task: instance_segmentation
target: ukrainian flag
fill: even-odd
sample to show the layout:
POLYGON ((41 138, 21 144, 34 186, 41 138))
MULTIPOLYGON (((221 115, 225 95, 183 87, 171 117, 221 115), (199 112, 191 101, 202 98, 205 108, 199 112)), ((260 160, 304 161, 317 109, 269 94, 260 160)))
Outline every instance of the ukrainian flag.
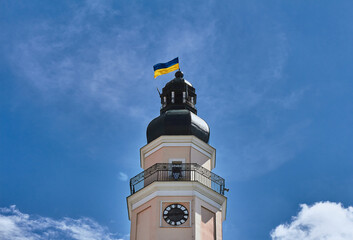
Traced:
POLYGON ((159 63, 153 66, 154 70, 154 78, 156 78, 156 77, 176 70, 179 69, 179 62, 178 57, 166 63, 159 63))

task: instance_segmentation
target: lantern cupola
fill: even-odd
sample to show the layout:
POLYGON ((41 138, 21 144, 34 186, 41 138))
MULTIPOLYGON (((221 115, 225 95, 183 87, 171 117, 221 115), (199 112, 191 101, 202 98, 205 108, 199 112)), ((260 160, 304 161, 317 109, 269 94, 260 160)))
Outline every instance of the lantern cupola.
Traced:
POLYGON ((160 95, 162 105, 159 116, 151 121, 147 129, 147 142, 149 143, 155 139, 163 135, 194 135, 208 144, 210 132, 208 124, 201 118, 197 115, 197 111, 195 106, 196 102, 196 96, 195 89, 188 81, 184 79, 184 74, 180 71, 175 72, 175 78, 166 84, 160 95))

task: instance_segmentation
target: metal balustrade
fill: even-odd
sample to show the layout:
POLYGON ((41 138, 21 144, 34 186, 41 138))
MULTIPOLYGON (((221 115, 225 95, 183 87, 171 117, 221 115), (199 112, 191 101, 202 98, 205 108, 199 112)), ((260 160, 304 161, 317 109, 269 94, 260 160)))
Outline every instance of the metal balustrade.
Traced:
POLYGON ((221 177, 204 168, 198 164, 194 163, 184 163, 180 164, 164 163, 157 163, 134 177, 130 179, 130 189, 131 195, 147 186, 156 181, 194 181, 198 182, 223 195, 225 190, 225 180, 221 177))

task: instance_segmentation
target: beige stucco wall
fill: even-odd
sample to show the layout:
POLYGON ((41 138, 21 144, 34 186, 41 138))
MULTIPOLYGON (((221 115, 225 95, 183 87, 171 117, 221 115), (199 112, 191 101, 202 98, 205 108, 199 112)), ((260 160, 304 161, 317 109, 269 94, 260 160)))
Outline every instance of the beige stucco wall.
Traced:
POLYGON ((163 240, 167 239, 170 240, 193 239, 193 224, 194 221, 193 216, 193 197, 187 197, 178 196, 176 197, 156 197, 137 208, 132 211, 131 222, 131 227, 130 240, 163 240), (188 221, 182 225, 177 227, 174 227, 163 224, 161 217, 162 206, 164 202, 177 203, 183 203, 184 206, 189 207, 189 218, 190 222, 188 221), (145 209, 150 209, 149 213, 149 217, 141 219, 139 217, 141 213, 145 211, 145 209), (141 222, 146 220, 145 224, 149 226, 149 230, 143 227, 142 231, 138 226, 143 223, 141 222))
POLYGON ((167 197, 156 197, 145 203, 132 211, 131 218, 131 230, 130 239, 133 240, 183 240, 187 239, 194 240, 211 240, 210 234, 202 235, 203 230, 212 235, 216 236, 216 240, 222 240, 222 222, 220 210, 202 200, 195 196, 169 196, 167 197), (172 203, 180 203, 187 207, 189 212, 189 219, 191 221, 177 227, 174 227, 164 223, 162 217, 162 212, 165 206, 172 203), (212 223, 203 223, 202 214, 205 214, 202 209, 207 209, 212 216, 212 223), (208 238, 204 239, 206 235, 208 238))
POLYGON ((169 163, 169 159, 185 159, 185 163, 196 163, 200 165, 209 170, 211 170, 211 162, 210 158, 196 149, 190 146, 181 147, 179 146, 166 146, 159 149, 144 159, 144 163, 145 169, 146 169, 152 166, 157 163, 169 163))
POLYGON ((153 153, 147 157, 145 159, 144 165, 146 169, 152 166, 157 163, 169 163, 169 159, 173 158, 174 159, 185 159, 185 163, 189 163, 190 161, 190 148, 192 147, 184 147, 175 146, 171 147, 163 147, 153 153))
POLYGON ((209 236, 205 239, 202 238, 203 234, 204 231, 209 233, 213 233, 214 234, 216 238, 214 239, 218 240, 222 240, 222 214, 220 210, 204 201, 201 199, 196 197, 195 200, 194 206, 195 216, 195 239, 200 240, 210 240, 209 236), (204 208, 214 214, 215 218, 213 221, 215 221, 214 224, 203 224, 202 221, 202 208, 204 208), (214 228, 215 226, 215 229, 211 229, 214 228))
POLYGON ((201 239, 204 240, 214 240, 215 238, 215 222, 216 220, 215 213, 206 208, 202 206, 201 209, 201 239))
POLYGON ((211 162, 210 158, 202 153, 196 149, 191 147, 190 152, 191 159, 191 163, 196 163, 209 170, 211 170, 211 162))
POLYGON ((144 236, 150 236, 151 234, 151 221, 149 221, 149 219, 151 215, 151 206, 146 207, 148 208, 143 209, 139 212, 137 213, 136 220, 136 239, 144 239, 144 236))

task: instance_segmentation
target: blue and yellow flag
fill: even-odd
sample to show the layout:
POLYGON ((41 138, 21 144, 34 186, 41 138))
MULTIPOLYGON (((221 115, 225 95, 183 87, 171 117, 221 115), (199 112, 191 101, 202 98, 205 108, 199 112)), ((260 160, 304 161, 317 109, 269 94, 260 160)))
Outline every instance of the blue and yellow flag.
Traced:
POLYGON ((156 78, 156 77, 176 70, 179 69, 179 62, 178 57, 166 63, 159 63, 153 66, 154 70, 154 78, 156 78))

